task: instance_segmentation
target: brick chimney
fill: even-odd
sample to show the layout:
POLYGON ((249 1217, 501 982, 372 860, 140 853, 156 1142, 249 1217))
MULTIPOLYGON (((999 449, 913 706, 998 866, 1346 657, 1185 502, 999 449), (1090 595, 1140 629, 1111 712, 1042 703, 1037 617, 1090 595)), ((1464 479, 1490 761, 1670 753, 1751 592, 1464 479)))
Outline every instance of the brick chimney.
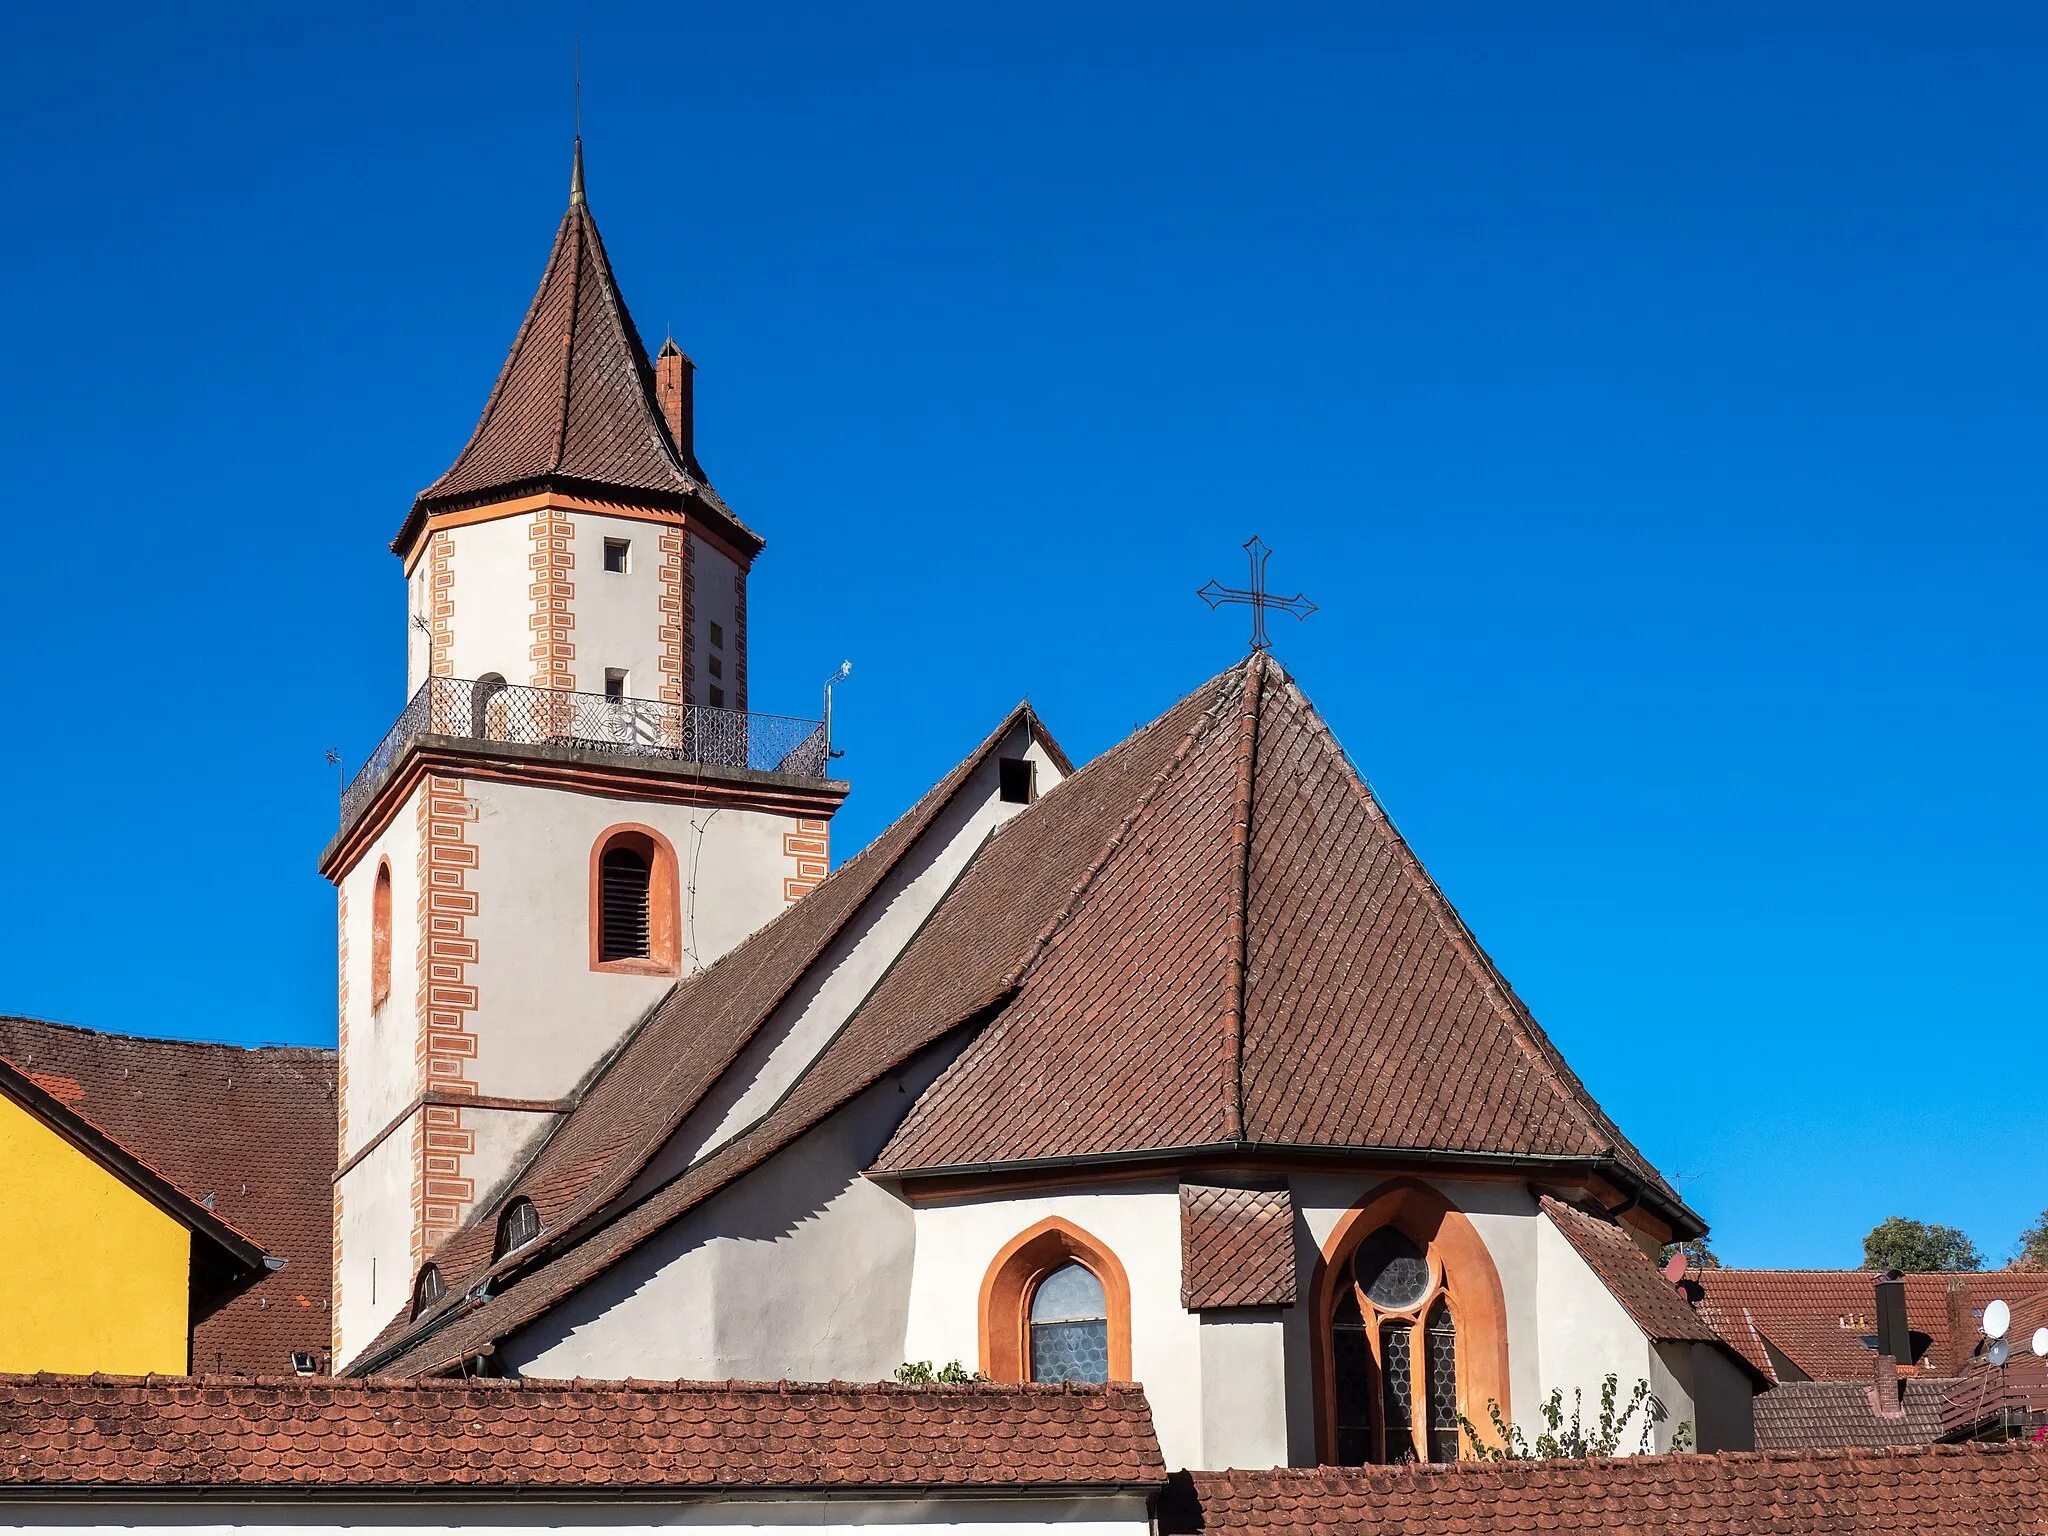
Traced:
POLYGON ((694 365, 670 337, 664 342, 655 364, 657 399, 672 441, 685 464, 694 466, 693 379, 694 365))
POLYGON ((1880 1349, 1875 1358, 1869 1394, 1872 1409, 1880 1419, 1897 1420, 1904 1417, 1903 1391, 1896 1358, 1880 1349))
POLYGON ((1945 1295, 1947 1340, 1946 1355, 1940 1367, 1949 1375, 1960 1374, 1964 1364, 1974 1352, 1978 1329, 1973 1318, 1966 1283, 1958 1277, 1951 1277, 1947 1282, 1945 1295))

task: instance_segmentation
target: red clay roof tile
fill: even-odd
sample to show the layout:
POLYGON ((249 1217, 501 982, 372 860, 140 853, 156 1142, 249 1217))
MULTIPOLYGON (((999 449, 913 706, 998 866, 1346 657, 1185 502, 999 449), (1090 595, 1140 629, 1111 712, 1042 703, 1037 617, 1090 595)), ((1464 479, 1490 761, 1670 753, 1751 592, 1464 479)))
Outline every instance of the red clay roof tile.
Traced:
POLYGON ((1675 1284, 1665 1278, 1658 1265, 1617 1222, 1603 1215, 1595 1215, 1547 1195, 1539 1197, 1542 1211, 1590 1267, 1651 1341, 1723 1342, 1711 1324, 1696 1312, 1675 1284))
POLYGON ((1983 1536, 2035 1536, 2048 1526, 2048 1450, 2019 1445, 1967 1445, 1884 1450, 1656 1456, 1600 1461, 1522 1461, 1380 1468, 1205 1472, 1173 1480, 1160 1524, 1168 1536, 1306 1536, 1342 1532, 1350 1536, 1925 1536, 1931 1530, 1983 1536))
POLYGON ((330 1489, 338 1497, 391 1489, 568 1490, 596 1493, 659 1489, 993 1488, 1156 1487, 1166 1475, 1143 1394, 1135 1386, 1054 1387, 538 1382, 0 1376, 0 1499, 71 1489, 330 1489))
POLYGON ((1188 1310, 1292 1305, 1297 1298, 1294 1208, 1288 1189, 1247 1189, 1185 1184, 1180 1189, 1182 1252, 1182 1306, 1188 1310))

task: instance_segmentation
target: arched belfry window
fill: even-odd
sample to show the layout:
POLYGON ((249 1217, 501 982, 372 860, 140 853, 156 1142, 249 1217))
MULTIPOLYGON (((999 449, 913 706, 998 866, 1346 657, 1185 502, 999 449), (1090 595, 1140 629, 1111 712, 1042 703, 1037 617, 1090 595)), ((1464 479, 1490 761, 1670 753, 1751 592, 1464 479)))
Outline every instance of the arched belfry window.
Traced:
POLYGON ((601 860, 601 909, 602 933, 600 958, 606 961, 645 958, 649 955, 649 934, 650 861, 636 848, 621 845, 606 849, 601 860))
POLYGON ((606 832, 593 848, 591 874, 591 966, 597 970, 666 975, 676 974, 678 962, 678 912, 675 858, 668 841, 652 828, 626 825, 606 832))
POLYGON ((429 1263, 419 1271, 413 1290, 411 1317, 417 1320, 446 1295, 446 1284, 437 1266, 429 1263))
POLYGON ((1486 1425, 1490 1399, 1510 1420, 1505 1303, 1498 1272, 1471 1222, 1432 1187, 1406 1177, 1381 1185, 1344 1216, 1324 1244, 1314 1286, 1319 1458, 1339 1465, 1458 1459, 1463 1450, 1460 1415, 1486 1425))
POLYGON ((390 996, 392 985, 392 937, 393 903, 391 868, 388 860, 380 860, 375 878, 372 903, 371 964, 371 1005, 373 1012, 383 1006, 390 996))
POLYGON ((1106 1294, 1100 1279, 1084 1264, 1069 1261, 1042 1277, 1034 1287, 1029 1309, 1030 1379, 1036 1382, 1063 1382, 1102 1383, 1108 1380, 1108 1316, 1106 1294))
POLYGON ((540 1234, 540 1220, 532 1200, 520 1196, 511 1202, 500 1216, 494 1247, 493 1262, 535 1240, 540 1234))

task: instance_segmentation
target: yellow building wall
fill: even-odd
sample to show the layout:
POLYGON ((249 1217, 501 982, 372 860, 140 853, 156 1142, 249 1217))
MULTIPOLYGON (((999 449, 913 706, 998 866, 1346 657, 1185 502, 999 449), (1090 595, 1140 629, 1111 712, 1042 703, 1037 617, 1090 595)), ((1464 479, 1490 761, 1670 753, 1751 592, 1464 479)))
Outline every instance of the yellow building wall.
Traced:
POLYGON ((188 1365, 190 1232, 7 1097, 0 1096, 0 1372, 184 1373, 188 1365))

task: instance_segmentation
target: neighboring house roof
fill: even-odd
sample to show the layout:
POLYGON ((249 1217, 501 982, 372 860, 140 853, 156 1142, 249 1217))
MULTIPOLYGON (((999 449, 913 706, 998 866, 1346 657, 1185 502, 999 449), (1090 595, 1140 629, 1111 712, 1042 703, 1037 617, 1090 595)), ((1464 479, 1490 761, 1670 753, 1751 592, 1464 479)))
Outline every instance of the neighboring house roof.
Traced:
MULTIPOLYGON (((1814 1380, 1867 1380, 1870 1374, 1876 1325, 1873 1285, 1879 1275, 1871 1270, 1748 1270, 1723 1268, 1691 1271, 1686 1284, 1699 1288, 1699 1309, 1752 1365, 1775 1380, 1791 1379, 1769 1355, 1774 1348, 1797 1373, 1814 1380)), ((2048 1299, 2048 1274, 2005 1270, 1948 1274, 1912 1274, 1905 1276, 1908 1328, 1917 1337, 1914 1364, 1927 1374, 1954 1374, 1976 1343, 1976 1322, 1986 1302, 1997 1297, 2015 1305, 2034 1295, 2048 1299), (1951 1329, 1950 1285, 1957 1290, 1958 1324, 1951 1329)))
POLYGON ((1107 1155, 1216 1147, 1355 1149, 1605 1166, 1681 1229, 1704 1228, 1594 1102, 1438 890, 1304 695, 1263 652, 1200 690, 1202 712, 1170 772, 1134 812, 1141 817, 1002 1012, 913 1109, 876 1164, 878 1171, 903 1173, 1096 1159, 1107 1155))
POLYGON ((1540 1208, 1651 1341, 1725 1342, 1709 1322, 1700 1316, 1675 1284, 1667 1279, 1655 1261, 1616 1221, 1604 1214, 1596 1215, 1548 1195, 1540 1196, 1540 1208))
POLYGON ((594 1495, 640 1491, 1001 1489, 1156 1488, 1166 1475, 1143 1393, 1134 1387, 1045 1387, 445 1381, 0 1376, 0 1499, 137 1490, 159 1498, 174 1490, 330 1492, 341 1498, 401 1490, 420 1498, 554 1490, 594 1495))
POLYGON ((310 1047, 250 1047, 112 1034, 26 1018, 0 1016, 0 1054, 60 1103, 81 1115, 263 1250, 286 1263, 195 1326, 192 1350, 195 1368, 266 1375, 289 1370, 294 1350, 325 1357, 329 1336, 332 1176, 336 1161, 335 1052, 310 1047))
POLYGON ((1754 1400, 1756 1447, 1760 1451, 1928 1445, 1945 1438, 1944 1407, 1953 1383, 1942 1378, 1906 1377, 1887 1389, 1875 1389, 1869 1382, 1813 1381, 1783 1383, 1757 1395, 1754 1400), (1875 1390, 1889 1390, 1893 1412, 1880 1414, 1874 1395, 1875 1390))
POLYGON ((1182 1249, 1182 1306, 1188 1310, 1291 1305, 1297 1300, 1295 1214, 1289 1189, 1249 1189, 1183 1184, 1180 1190, 1182 1249))
POLYGON ((582 188, 582 156, 578 143, 570 204, 558 229, 541 282, 470 440, 446 473, 420 494, 392 546, 400 554, 410 547, 429 512, 548 489, 605 493, 664 506, 689 504, 709 515, 741 553, 751 558, 764 542, 737 519, 712 490, 694 456, 673 442, 655 395, 654 369, 621 295, 582 188))
POLYGON ((192 1234, 187 1298, 192 1316, 207 1316, 267 1273, 263 1250, 188 1191, 180 1188, 143 1158, 55 1096, 45 1085, 0 1057, 0 1094, 192 1234))
MULTIPOLYGON (((1632 1185, 1671 1221, 1696 1231, 1700 1224, 1599 1110, 1455 918, 1298 690, 1261 655, 1200 687, 1160 718, 1053 788, 991 835, 843 1028, 767 1116, 668 1184, 630 1205, 616 1199, 862 901, 882 871, 853 860, 784 916, 677 990, 609 1066, 533 1163, 498 1199, 532 1194, 549 1229, 540 1243, 501 1262, 492 1295, 472 1294, 471 1277, 488 1264, 488 1210, 444 1248, 451 1300, 419 1326, 396 1320, 351 1369, 431 1371, 479 1352, 527 1323, 911 1058, 962 1029, 984 1031, 913 1109, 874 1171, 924 1172, 963 1161, 1096 1160, 1141 1151, 1240 1151, 1249 1146, 1401 1152, 1551 1168, 1569 1164, 1632 1185), (1244 1136, 1228 1131, 1238 1104, 1244 1136)), ((908 840, 892 828, 883 857, 899 857, 908 840)))
POLYGON ((1540 1460, 1345 1469, 1201 1472, 1173 1479, 1160 1525, 1167 1536, 1304 1536, 1341 1531, 1350 1536, 1702 1536, 1924 1536, 1932 1530, 1983 1536, 2035 1536, 2048 1525, 2048 1451, 2022 1446, 1969 1445, 1887 1450, 1649 1456, 1593 1461, 1540 1460))

